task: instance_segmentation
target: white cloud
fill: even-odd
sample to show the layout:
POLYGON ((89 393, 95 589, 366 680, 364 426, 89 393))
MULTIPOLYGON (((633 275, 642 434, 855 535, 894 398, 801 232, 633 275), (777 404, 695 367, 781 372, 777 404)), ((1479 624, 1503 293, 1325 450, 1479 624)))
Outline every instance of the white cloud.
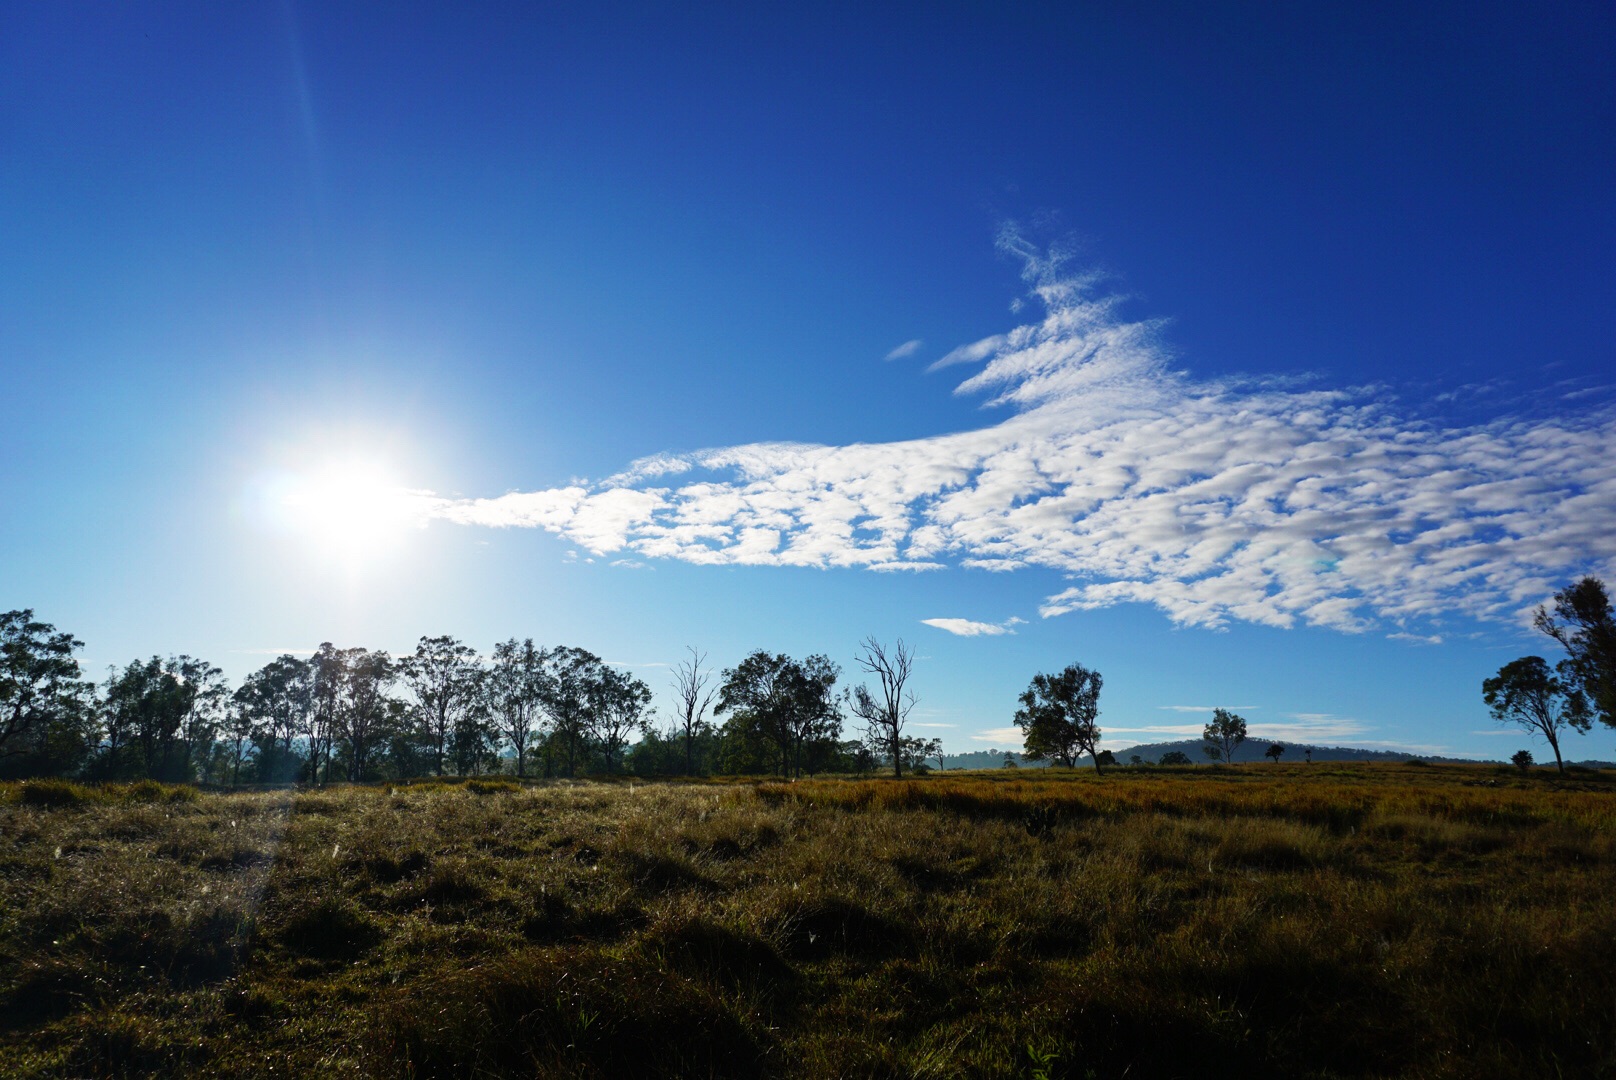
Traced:
POLYGON ((1000 728, 984 729, 969 735, 973 741, 983 742, 1002 745, 1008 747, 1021 747, 1023 738, 1023 733, 1020 728, 1012 726, 1000 728))
POLYGON ((920 339, 912 339, 897 346, 888 352, 884 359, 888 361, 893 361, 911 356, 923 346, 924 342, 920 339))
POLYGON ((1031 295, 1044 306, 1043 318, 954 350, 935 364, 983 363, 955 392, 982 395, 1011 415, 979 429, 897 442, 832 446, 768 442, 644 459, 608 481, 478 500, 438 500, 435 515, 467 525, 545 528, 594 553, 719 565, 858 567, 878 570, 1047 568, 1066 573, 1073 582, 1041 605, 1045 617, 1133 602, 1154 604, 1179 624, 1218 628, 1235 620, 1285 628, 1303 623, 1356 632, 1376 627, 1416 636, 1447 617, 1515 619, 1577 573, 1616 571, 1616 413, 1607 407, 1582 413, 1447 426, 1400 413, 1372 388, 1308 388, 1292 380, 1201 380, 1171 368, 1158 323, 1126 321, 1118 305, 1010 233, 1002 245, 1024 259, 1031 295))
MULTIPOLYGON (((1156 707, 1162 710, 1187 713, 1203 713, 1209 715, 1218 707, 1211 706, 1163 705, 1156 707)), ((1231 706, 1217 706, 1236 713, 1255 710, 1261 707, 1246 705, 1235 705, 1231 706)))
POLYGON ((1397 632, 1386 635, 1389 640, 1397 640, 1419 645, 1441 645, 1445 639, 1442 634, 1423 635, 1404 632, 1397 632))
MULTIPOLYGON (((1011 623, 1000 624, 981 622, 960 618, 935 618, 921 620, 922 624, 943 630, 955 635, 968 637, 1008 635, 1016 632, 1010 628, 1011 623)), ((1023 620, 1013 620, 1014 623, 1023 620)))

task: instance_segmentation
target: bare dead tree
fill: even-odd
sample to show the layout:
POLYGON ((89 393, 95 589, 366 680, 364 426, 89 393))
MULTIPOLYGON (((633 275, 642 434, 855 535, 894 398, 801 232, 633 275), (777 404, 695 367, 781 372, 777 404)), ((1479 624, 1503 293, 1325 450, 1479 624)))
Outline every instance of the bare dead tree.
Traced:
POLYGON ((864 671, 878 680, 879 688, 874 692, 864 685, 854 688, 850 700, 851 711, 865 722, 872 741, 882 746, 892 760, 895 777, 901 778, 903 761, 903 725, 916 702, 915 696, 906 687, 912 674, 913 652, 900 638, 891 652, 871 635, 862 642, 857 662, 864 671))
POLYGON ((674 690, 678 706, 678 717, 685 744, 686 774, 694 774, 693 753, 694 738, 706 727, 705 716, 718 690, 708 688, 711 673, 701 670, 706 657, 693 647, 687 647, 692 657, 675 668, 674 690))

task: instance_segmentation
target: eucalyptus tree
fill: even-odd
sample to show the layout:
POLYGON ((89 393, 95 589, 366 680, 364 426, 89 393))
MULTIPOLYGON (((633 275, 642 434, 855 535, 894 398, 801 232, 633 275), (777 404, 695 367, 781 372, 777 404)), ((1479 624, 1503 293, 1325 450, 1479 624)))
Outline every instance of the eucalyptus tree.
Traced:
POLYGON ((479 690, 480 672, 476 651, 450 636, 428 637, 422 636, 413 654, 399 660, 399 671, 414 697, 416 719, 422 734, 433 752, 436 773, 441 776, 454 738, 476 701, 479 690))
POLYGON ((486 711, 499 733, 516 754, 517 776, 525 777, 526 758, 543 718, 543 707, 546 685, 545 651, 535 646, 530 638, 519 642, 512 638, 495 646, 489 667, 483 673, 481 688, 486 711))
POLYGON ((1561 734, 1569 729, 1584 732, 1589 729, 1594 713, 1580 684, 1575 678, 1563 678, 1540 657, 1528 656, 1503 665, 1496 676, 1483 681, 1483 697, 1496 721, 1515 725, 1545 738, 1554 752, 1558 769, 1563 774, 1565 770, 1560 747, 1561 734))
POLYGON ((221 670, 204 661, 181 654, 165 660, 155 655, 147 661, 134 661, 108 678, 105 695, 105 720, 108 737, 109 767, 114 771, 131 769, 143 775, 164 780, 193 780, 203 751, 211 748, 222 716, 227 690, 221 670), (129 753, 137 753, 137 762, 126 761, 129 753))
POLYGON ((388 652, 354 648, 339 652, 343 668, 342 693, 335 716, 334 734, 339 744, 349 780, 364 780, 374 763, 374 755, 390 735, 388 689, 396 677, 396 668, 388 652))
POLYGON ((93 687, 83 680, 75 654, 82 642, 46 623, 35 620, 33 610, 23 609, 0 613, 0 761, 21 771, 57 771, 73 765, 88 751, 93 723, 93 687))
POLYGON ((840 673, 839 668, 824 655, 812 655, 802 661, 760 650, 746 657, 738 666, 724 671, 716 713, 728 713, 736 729, 763 739, 773 748, 781 775, 800 775, 804 746, 810 743, 840 738, 842 719, 833 690, 840 673))
POLYGON ((1616 728, 1616 616, 1603 582, 1590 575, 1555 594, 1553 612, 1539 606, 1534 626, 1561 644, 1568 658, 1559 664, 1561 685, 1580 690, 1593 716, 1605 724, 1616 728))
POLYGON ((1248 727, 1244 718, 1223 708, 1214 708, 1212 720, 1203 728, 1204 752, 1213 759, 1221 758, 1225 763, 1232 763, 1232 755, 1236 748, 1247 739, 1248 727))
MULTIPOLYGON (((901 778, 906 757, 913 758, 913 753, 906 754, 902 728, 917 700, 907 687, 913 671, 914 653, 900 638, 891 650, 871 636, 862 641, 857 663, 866 673, 876 677, 879 686, 874 693, 865 685, 855 686, 850 697, 850 708, 854 715, 865 721, 869 741, 891 759, 895 777, 901 778)), ((921 762, 930 754, 921 754, 921 762)))
POLYGON ((1037 673, 1020 697, 1021 708, 1015 713, 1014 722, 1024 733, 1023 756, 1030 760, 1054 760, 1067 767, 1074 767, 1079 756, 1086 754, 1093 757, 1097 772, 1102 771, 1098 749, 1101 733, 1097 720, 1099 713, 1098 702, 1103 683, 1101 673, 1073 663, 1056 675, 1037 673))
POLYGON ((695 774, 694 745, 697 738, 705 734, 710 727, 705 718, 717 691, 709 688, 710 674, 701 669, 706 657, 693 647, 688 647, 691 657, 676 667, 674 685, 677 713, 678 730, 683 738, 686 776, 695 774))
POLYGON ((606 666, 598 656, 582 648, 562 646, 541 653, 542 683, 541 707, 548 721, 550 741, 563 753, 568 777, 576 774, 579 758, 586 748, 591 724, 591 694, 602 679, 606 666))
POLYGON ((309 660, 309 706, 304 716, 303 737, 307 752, 307 773, 309 782, 318 784, 329 778, 331 757, 347 687, 345 650, 339 650, 331 642, 323 642, 309 660))
POLYGON ((652 699, 652 691, 643 681, 625 672, 604 665, 587 691, 590 738, 602 751, 608 774, 615 771, 618 755, 633 734, 644 731, 647 723, 647 711, 652 699))
POLYGON ((256 769, 259 780, 293 779, 301 767, 295 745, 307 733, 312 702, 313 676, 312 664, 289 654, 283 654, 246 677, 232 698, 238 714, 250 719, 252 735, 258 746, 256 769))

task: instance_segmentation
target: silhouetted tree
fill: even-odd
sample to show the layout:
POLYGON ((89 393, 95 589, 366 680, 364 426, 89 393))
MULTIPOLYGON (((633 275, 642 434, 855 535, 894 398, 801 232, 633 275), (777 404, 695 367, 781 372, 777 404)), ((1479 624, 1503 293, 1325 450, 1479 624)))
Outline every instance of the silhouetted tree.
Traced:
POLYGON ((801 775, 804 746, 813 742, 839 741, 842 718, 832 691, 840 669, 824 655, 813 655, 800 662, 785 655, 757 651, 724 673, 716 713, 728 713, 732 737, 742 740, 752 736, 765 741, 774 751, 781 775, 801 775))
POLYGON ((109 678, 104 696, 110 773, 136 774, 167 781, 194 781, 204 750, 211 749, 226 696, 226 687, 221 670, 204 661, 182 655, 165 660, 155 656, 146 662, 136 661, 109 678))
POLYGON ((861 644, 856 663, 868 674, 875 676, 879 684, 876 693, 863 685, 853 688, 850 698, 850 710, 865 723, 871 748, 879 745, 892 764, 895 777, 901 778, 904 761, 902 727, 917 700, 907 688, 913 666, 913 652, 899 639, 892 651, 870 635, 861 644))
POLYGON ((482 692, 488 714, 504 739, 516 753, 517 777, 525 777, 526 756, 541 720, 545 683, 544 653, 529 639, 520 642, 512 638, 495 646, 491 665, 482 678, 482 692))
POLYGON ((686 776, 695 773, 694 750, 696 740, 708 727, 705 716, 716 694, 716 690, 707 688, 711 676, 701 669, 706 657, 693 647, 688 647, 691 656, 675 669, 674 691, 677 704, 677 721, 684 745, 686 776))
POLYGON ((65 772, 80 764, 93 742, 93 686, 81 680, 79 664, 73 655, 83 644, 69 634, 56 631, 55 626, 35 620, 31 609, 0 613, 0 759, 7 774, 23 775, 41 772, 65 772))
POLYGON ((414 654, 399 660, 399 672, 414 695, 417 722, 433 751, 436 775, 444 775, 446 761, 453 748, 452 741, 477 697, 480 675, 475 651, 450 636, 423 637, 419 641, 414 654))
POLYGON ((638 678, 604 665, 587 692, 589 733, 596 745, 600 747, 608 774, 615 772, 618 754, 634 733, 644 732, 646 725, 646 711, 652 699, 651 689, 638 678))
POLYGON ((1207 745, 1203 748, 1207 754, 1215 759, 1221 757, 1225 763, 1232 763, 1232 755, 1236 747, 1245 741, 1247 734, 1247 723, 1245 719, 1222 708, 1215 708, 1212 720, 1204 728, 1203 737, 1207 745))
POLYGON ((252 735, 257 746, 255 774, 260 781, 295 779, 303 766, 295 750, 296 742, 306 734, 312 702, 312 669, 309 663, 285 653, 246 677, 232 698, 237 715, 250 719, 252 735))
POLYGON ((1265 756, 1269 758, 1276 764, 1286 751, 1287 748, 1281 743, 1275 742, 1270 745, 1264 752, 1265 756))
MULTIPOLYGON (((1030 760, 1054 759, 1066 767, 1074 767, 1079 755, 1096 755, 1101 735, 1097 721, 1102 679, 1101 674, 1074 663, 1057 675, 1037 674, 1020 698, 1022 708, 1015 714, 1015 723, 1024 733, 1024 756, 1030 760)), ((1096 771, 1101 771, 1101 761, 1095 756, 1096 771)))
POLYGON ((343 677, 342 693, 335 717, 334 735, 340 743, 349 779, 355 781, 366 779, 374 764, 374 753, 384 745, 389 735, 390 710, 386 690, 396 677, 396 670, 389 653, 355 648, 342 651, 343 677))
POLYGON ((1179 766, 1192 764, 1191 758, 1181 751, 1174 750, 1163 753, 1157 764, 1165 766, 1179 766))
POLYGON ((1559 667, 1562 683, 1579 688, 1592 714, 1605 724, 1616 728, 1616 617, 1603 583, 1595 577, 1586 577, 1555 594, 1553 612, 1540 607, 1535 618, 1536 627, 1559 643, 1569 654, 1559 667))
POLYGON ((1529 750, 1523 749, 1518 751, 1512 756, 1511 761, 1522 773, 1527 773, 1534 764, 1534 760, 1533 756, 1529 750))
POLYGON ((1580 685, 1561 679, 1541 657, 1529 656, 1507 663, 1495 676, 1483 682, 1483 696, 1496 722, 1512 724, 1545 737, 1554 751, 1559 772, 1564 772, 1559 743, 1560 733, 1569 728, 1585 733, 1591 725, 1592 712, 1580 685))
POLYGON ((330 762, 337 731, 338 719, 346 688, 346 667, 343 652, 329 642, 323 642, 311 657, 309 663, 309 707, 305 716, 304 742, 307 754, 307 779, 310 784, 322 784, 329 778, 330 762))
POLYGON ((543 687, 541 705, 549 722, 547 751, 558 748, 564 757, 568 776, 575 776, 580 755, 586 750, 589 734, 591 693, 602 679, 605 665, 598 656, 581 648, 565 646, 546 650, 542 653, 543 687))

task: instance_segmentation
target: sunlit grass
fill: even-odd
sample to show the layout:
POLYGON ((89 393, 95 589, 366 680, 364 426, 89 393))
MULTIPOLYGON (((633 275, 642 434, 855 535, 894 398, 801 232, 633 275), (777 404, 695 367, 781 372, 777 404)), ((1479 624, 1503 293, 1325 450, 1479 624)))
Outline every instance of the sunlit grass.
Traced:
POLYGON ((1616 1069, 1616 851, 1612 776, 1553 781, 1478 768, 1248 766, 1224 769, 998 774, 907 780, 519 785, 502 781, 200 795, 166 788, 0 785, 0 1072, 19 1075, 209 1075, 624 1076, 1073 1076, 1594 1076, 1616 1069))

